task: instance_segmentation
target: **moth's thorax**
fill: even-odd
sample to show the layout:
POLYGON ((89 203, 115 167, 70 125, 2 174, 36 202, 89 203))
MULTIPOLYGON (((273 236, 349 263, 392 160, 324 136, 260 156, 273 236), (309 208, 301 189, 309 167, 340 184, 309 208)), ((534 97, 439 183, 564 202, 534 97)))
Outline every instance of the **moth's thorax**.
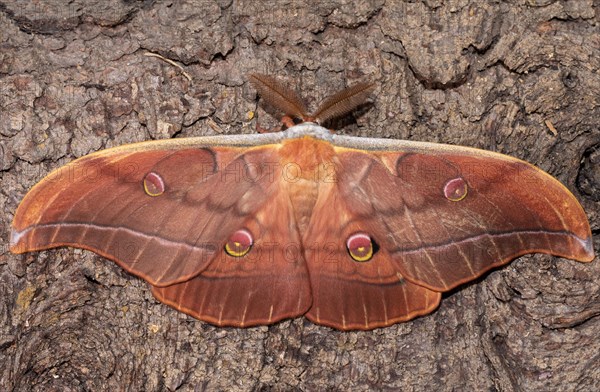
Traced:
POLYGON ((281 148, 279 152, 280 156, 280 163, 284 171, 295 178, 300 178, 308 180, 313 180, 317 182, 328 173, 325 173, 333 163, 335 154, 333 146, 329 143, 325 141, 316 139, 309 136, 305 136, 300 138, 284 140, 281 148))
POLYGON ((305 136, 300 138, 284 140, 280 152, 283 186, 287 188, 295 219, 301 233, 304 234, 311 219, 314 207, 318 198, 321 183, 335 177, 334 167, 335 153, 333 146, 329 143, 309 136, 305 136))

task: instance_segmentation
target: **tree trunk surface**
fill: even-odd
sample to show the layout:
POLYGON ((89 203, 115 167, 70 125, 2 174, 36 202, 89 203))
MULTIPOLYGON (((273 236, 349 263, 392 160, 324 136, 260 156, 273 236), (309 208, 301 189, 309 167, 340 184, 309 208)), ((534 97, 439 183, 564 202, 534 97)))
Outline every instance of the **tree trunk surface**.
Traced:
POLYGON ((340 332, 299 318, 257 328, 220 328, 197 320, 155 301, 146 283, 92 252, 66 248, 13 256, 8 249, 11 219, 24 194, 50 171, 91 152, 138 141, 205 135, 250 133, 278 123, 261 108, 246 75, 251 72, 267 73, 296 88, 313 109, 324 97, 358 81, 370 80, 378 84, 372 105, 350 117, 337 132, 355 135, 447 143, 493 150, 531 162, 560 180, 580 200, 591 222, 597 255, 600 251, 600 2, 596 0, 467 1, 463 0, 386 1, 382 0, 271 1, 237 0, 165 1, 51 1, 0 1, 0 296, 0 390, 5 391, 212 391, 297 390, 510 391, 599 391, 600 387, 600 262, 582 263, 539 254, 523 257, 445 295, 437 311, 409 322, 367 332, 340 332), (174 64, 146 54, 158 54, 174 64))

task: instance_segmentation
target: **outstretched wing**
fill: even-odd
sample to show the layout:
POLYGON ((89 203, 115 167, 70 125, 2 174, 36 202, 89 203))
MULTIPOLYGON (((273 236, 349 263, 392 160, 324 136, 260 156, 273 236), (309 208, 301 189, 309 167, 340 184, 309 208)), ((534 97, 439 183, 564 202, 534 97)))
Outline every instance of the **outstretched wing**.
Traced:
POLYGON ((583 261, 592 261, 593 255, 590 229, 583 210, 572 194, 554 178, 529 164, 507 156, 468 148, 409 142, 375 140, 341 136, 342 147, 337 147, 334 163, 335 175, 320 186, 319 197, 304 241, 313 295, 313 305, 307 315, 312 321, 342 329, 370 329, 391 324, 431 312, 439 303, 441 294, 525 253, 542 252, 583 261), (370 152, 350 148, 371 148, 370 152))
MULTIPOLYGON (((582 261, 590 261, 594 258, 590 228, 583 209, 573 195, 559 182, 548 174, 525 162, 503 155, 469 148, 409 142, 398 142, 404 152, 375 151, 367 152, 339 149, 338 176, 336 187, 356 226, 371 236, 383 255, 407 280, 435 291, 447 291, 521 255, 535 252, 546 253, 582 261)), ((378 258, 373 256, 372 263, 378 263, 378 258)))
POLYGON ((106 150, 80 159, 52 173, 31 190, 18 208, 13 223, 11 250, 16 253, 68 245, 91 250, 114 261, 128 271, 150 282, 158 299, 202 319, 223 325, 252 325, 304 314, 310 304, 310 290, 305 262, 289 263, 279 254, 277 243, 299 243, 299 236, 287 219, 273 219, 291 214, 289 201, 281 192, 277 176, 274 172, 278 158, 276 149, 269 145, 242 148, 213 146, 191 140, 185 141, 150 142, 106 150), (228 241, 235 245, 238 240, 233 236, 239 232, 245 233, 252 251, 245 258, 235 249, 225 252, 228 241), (279 214, 267 214, 275 204, 279 214))

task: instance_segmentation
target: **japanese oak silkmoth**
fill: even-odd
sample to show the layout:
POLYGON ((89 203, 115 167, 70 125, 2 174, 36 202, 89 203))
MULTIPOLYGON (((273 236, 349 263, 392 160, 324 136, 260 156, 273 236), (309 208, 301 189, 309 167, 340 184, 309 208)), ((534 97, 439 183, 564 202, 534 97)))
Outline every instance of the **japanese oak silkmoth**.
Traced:
POLYGON ((308 115, 302 99, 270 77, 254 74, 250 79, 266 101, 289 116, 305 121, 280 132, 249 135, 203 137, 145 142, 104 150, 85 156, 49 174, 25 196, 12 222, 11 251, 18 253, 69 245, 90 250, 112 260, 131 273, 149 282, 157 299, 195 317, 217 325, 248 326, 267 324, 304 315, 313 322, 344 330, 384 327, 432 312, 439 305, 441 294, 525 253, 541 252, 586 262, 594 258, 590 228, 583 209, 573 195, 554 178, 526 162, 496 153, 465 147, 409 141, 353 137, 334 134, 317 124, 344 115, 363 102, 373 88, 366 82, 346 89, 324 102, 314 115, 308 115))

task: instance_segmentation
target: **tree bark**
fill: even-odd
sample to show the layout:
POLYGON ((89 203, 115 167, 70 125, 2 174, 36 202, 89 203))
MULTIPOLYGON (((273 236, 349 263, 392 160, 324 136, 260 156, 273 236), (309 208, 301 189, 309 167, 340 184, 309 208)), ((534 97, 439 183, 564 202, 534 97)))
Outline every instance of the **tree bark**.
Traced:
POLYGON ((0 388, 4 391, 41 391, 348 390, 600 391, 600 261, 584 264, 539 254, 526 256, 444 296, 438 311, 413 321, 367 332, 338 332, 300 318, 265 327, 243 329, 215 327, 192 318, 154 300, 146 284, 94 253, 66 248, 15 256, 8 251, 11 220, 20 200, 31 187, 53 169, 93 151, 137 141, 202 135, 252 133, 258 121, 262 127, 278 123, 260 108, 245 75, 250 72, 267 73, 295 86, 313 108, 324 97, 360 80, 377 82, 374 104, 347 120, 339 133, 449 143, 494 150, 529 161, 558 178, 579 198, 590 219, 598 255, 600 226, 600 3, 596 0, 558 1, 551 0, 482 2, 473 0, 372 1, 288 1, 220 0, 135 2, 110 0, 94 3, 79 0, 34 2, 0 1, 0 241, 0 388), (176 65, 145 54, 154 53, 173 61, 176 65))

